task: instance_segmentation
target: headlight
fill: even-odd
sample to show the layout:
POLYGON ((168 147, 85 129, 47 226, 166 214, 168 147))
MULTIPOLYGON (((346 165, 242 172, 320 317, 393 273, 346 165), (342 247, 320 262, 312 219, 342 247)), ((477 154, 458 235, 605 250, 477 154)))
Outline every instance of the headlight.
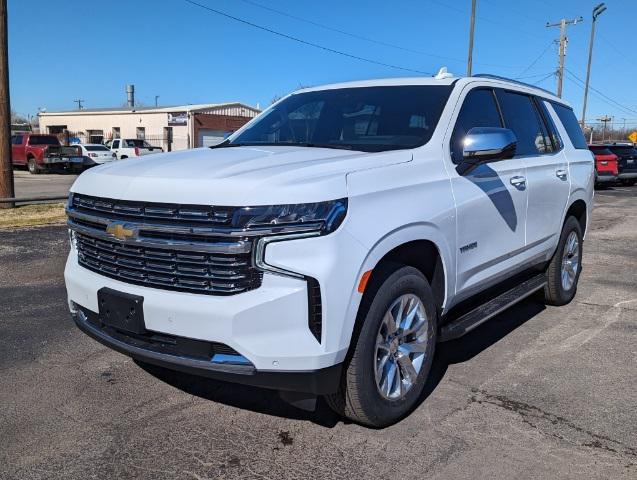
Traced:
POLYGON ((298 231, 315 231, 324 234, 330 233, 338 228, 345 217, 347 209, 347 199, 340 199, 331 201, 316 203, 245 207, 237 209, 233 214, 232 226, 244 230, 267 230, 274 234, 298 231))

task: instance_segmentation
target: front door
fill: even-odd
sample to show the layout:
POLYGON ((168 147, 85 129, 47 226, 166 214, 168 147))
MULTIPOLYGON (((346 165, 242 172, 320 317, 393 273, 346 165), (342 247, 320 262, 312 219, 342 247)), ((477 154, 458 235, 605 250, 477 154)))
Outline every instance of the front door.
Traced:
POLYGON ((452 166, 449 170, 457 211, 456 291, 458 299, 462 299, 499 281, 519 265, 519 255, 524 251, 527 199, 525 162, 518 158, 493 162, 480 166, 468 174, 460 176, 454 168, 462 159, 462 148, 464 137, 472 127, 503 127, 502 120, 493 89, 479 87, 468 91, 462 102, 449 142, 452 166))

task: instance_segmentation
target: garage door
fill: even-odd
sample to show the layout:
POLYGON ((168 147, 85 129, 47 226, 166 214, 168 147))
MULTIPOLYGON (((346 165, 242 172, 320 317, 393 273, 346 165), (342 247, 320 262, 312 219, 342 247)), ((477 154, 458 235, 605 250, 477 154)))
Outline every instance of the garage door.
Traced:
POLYGON ((226 132, 224 131, 208 129, 200 129, 199 132, 198 145, 201 147, 205 147, 215 145, 219 143, 225 138, 226 132))

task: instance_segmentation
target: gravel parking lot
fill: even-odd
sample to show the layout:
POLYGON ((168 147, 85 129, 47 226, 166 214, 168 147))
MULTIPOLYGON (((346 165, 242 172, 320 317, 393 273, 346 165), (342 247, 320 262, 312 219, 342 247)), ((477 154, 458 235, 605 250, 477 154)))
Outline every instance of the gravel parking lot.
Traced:
POLYGON ((163 479, 262 478, 268 479, 331 478, 511 478, 636 479, 637 471, 637 187, 597 191, 593 222, 585 243, 584 268, 576 300, 564 308, 547 307, 532 300, 521 303, 461 339, 440 345, 431 380, 420 408, 399 424, 383 430, 372 430, 340 420, 323 405, 313 414, 297 410, 280 401, 275 393, 219 383, 138 366, 135 362, 98 344, 75 329, 66 309, 62 272, 69 243, 63 225, 0 232, 0 479, 159 478, 163 479))

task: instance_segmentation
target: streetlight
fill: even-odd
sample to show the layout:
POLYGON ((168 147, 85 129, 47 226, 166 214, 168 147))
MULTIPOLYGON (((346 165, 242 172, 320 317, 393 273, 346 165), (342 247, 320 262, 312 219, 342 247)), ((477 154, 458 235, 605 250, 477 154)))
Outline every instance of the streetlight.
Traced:
POLYGON ((589 87, 590 73, 592 57, 595 29, 597 17, 603 13, 607 8, 604 3, 601 3, 595 7, 592 12, 592 24, 590 41, 589 48, 589 52, 587 70, 584 95, 583 108, 581 122, 582 127, 586 126, 585 125, 585 119, 587 104, 587 99, 589 87))

